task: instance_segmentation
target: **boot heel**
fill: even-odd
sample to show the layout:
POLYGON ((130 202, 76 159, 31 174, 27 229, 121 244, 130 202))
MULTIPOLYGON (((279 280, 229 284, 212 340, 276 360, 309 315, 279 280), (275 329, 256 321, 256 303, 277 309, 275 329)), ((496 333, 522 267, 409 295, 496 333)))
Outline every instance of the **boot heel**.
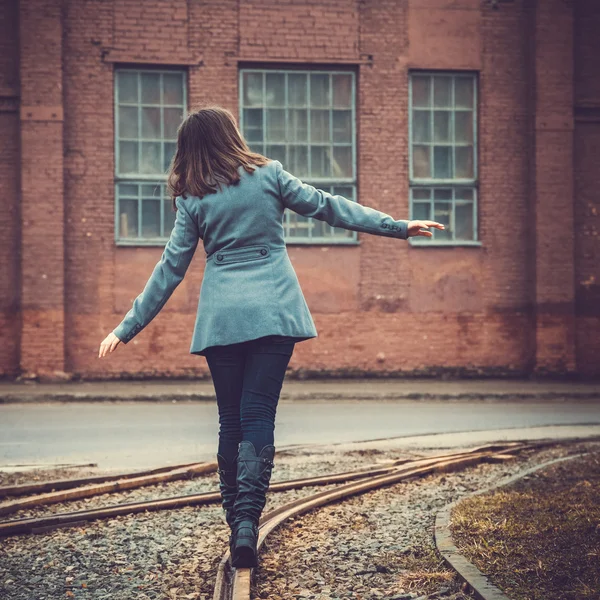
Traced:
POLYGON ((233 567, 240 568, 251 568, 257 566, 257 550, 258 530, 255 524, 250 521, 243 521, 236 527, 234 536, 235 540, 232 550, 232 557, 231 562, 233 567))

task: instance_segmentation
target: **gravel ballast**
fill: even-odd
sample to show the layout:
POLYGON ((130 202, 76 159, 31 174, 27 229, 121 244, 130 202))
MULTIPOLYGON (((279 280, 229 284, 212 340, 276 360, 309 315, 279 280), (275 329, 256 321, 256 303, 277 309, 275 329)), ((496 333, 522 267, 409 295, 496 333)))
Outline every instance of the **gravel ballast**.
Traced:
MULTIPOLYGON (((379 490, 314 511, 278 528, 265 543, 253 585, 253 598, 363 598, 414 598, 436 592, 446 598, 462 598, 458 582, 433 552, 432 527, 435 512, 447 502, 539 462, 573 451, 574 445, 537 450, 529 455, 524 453, 510 463, 482 464, 454 473, 435 474, 379 490)), ((0 549, 0 597, 15 600, 47 600, 59 598, 84 598, 120 600, 175 599, 209 600, 212 596, 217 566, 226 548, 229 532, 221 507, 216 504, 126 515, 37 534, 3 538, 0 549)), ((354 469, 371 464, 415 456, 415 452, 390 451, 281 454, 273 471, 272 482, 354 469)), ((10 515, 9 519, 38 516, 149 499, 217 490, 217 473, 192 479, 26 510, 10 515)), ((335 487, 331 485, 268 493, 265 511, 310 494, 335 487)), ((35 480, 36 473, 28 472, 20 479, 12 474, 10 484, 35 480)), ((40 480, 53 478, 51 473, 39 472, 40 480)), ((68 469, 71 477, 81 476, 78 470, 68 469)), ((436 450, 422 449, 424 454, 441 453, 436 450)))

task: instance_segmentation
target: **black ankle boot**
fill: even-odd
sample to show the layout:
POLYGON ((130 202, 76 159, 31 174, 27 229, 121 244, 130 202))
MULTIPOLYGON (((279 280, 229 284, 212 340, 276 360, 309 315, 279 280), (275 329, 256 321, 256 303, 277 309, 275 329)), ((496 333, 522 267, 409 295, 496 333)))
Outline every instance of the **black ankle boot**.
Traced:
POLYGON ((261 514, 266 502, 266 493, 269 486, 275 451, 274 445, 266 445, 257 457, 254 445, 248 441, 242 441, 239 446, 237 473, 237 481, 238 491, 234 506, 235 514, 231 544, 231 562, 234 567, 248 568, 257 566, 257 553, 258 525, 261 514))
POLYGON ((218 467, 218 472, 220 479, 220 489, 222 501, 222 506, 225 511, 226 520, 230 528, 232 528, 235 517, 234 505, 238 490, 237 485, 237 456, 231 461, 227 461, 222 455, 217 454, 218 467))

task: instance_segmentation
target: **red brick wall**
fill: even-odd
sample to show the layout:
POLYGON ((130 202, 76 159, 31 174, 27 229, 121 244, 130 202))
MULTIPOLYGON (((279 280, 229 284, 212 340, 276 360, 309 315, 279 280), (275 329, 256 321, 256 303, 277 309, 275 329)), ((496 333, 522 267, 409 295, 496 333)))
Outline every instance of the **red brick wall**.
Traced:
POLYGON ((18 11, 18 0, 0 2, 0 211, 2 215, 0 223, 0 311, 0 376, 13 376, 19 373, 20 326, 19 303, 19 270, 20 230, 19 207, 19 110, 18 11))
POLYGON ((600 154, 600 79, 598 71, 598 58, 600 54, 600 4, 594 0, 580 0, 575 7, 575 133, 574 137, 575 221, 575 290, 577 323, 575 332, 576 336, 577 365, 580 372, 591 375, 598 374, 600 359, 600 172, 598 165, 600 154))
POLYGON ((20 133, 21 161, 21 310, 22 321, 21 340, 21 368, 24 373, 46 373, 50 376, 61 374, 65 368, 64 302, 65 286, 63 155, 62 39, 63 25, 61 0, 33 0, 20 3, 19 28, 21 114, 20 133))
POLYGON ((558 0, 548 0, 538 3, 534 27, 536 76, 535 81, 535 196, 537 340, 536 360, 539 371, 575 370, 574 335, 573 186, 573 4, 558 0))
MULTIPOLYGON (((120 322, 163 253, 160 247, 117 247, 114 242, 114 174, 113 67, 120 64, 183 65, 188 71, 188 103, 217 102, 238 113, 238 67, 248 65, 311 65, 353 69, 357 72, 357 120, 359 201, 400 218, 408 218, 408 73, 411 68, 465 69, 479 71, 479 230, 481 247, 414 248, 402 241, 359 233, 359 247, 288 246, 319 332, 319 338, 298 344, 289 369, 304 374, 400 373, 433 374, 443 371, 491 374, 574 371, 579 367, 592 374, 599 349, 582 343, 585 327, 593 327, 593 316, 581 317, 575 346, 572 229, 573 183, 568 160, 573 132, 560 120, 572 106, 572 80, 577 79, 576 93, 596 101, 594 52, 598 50, 587 18, 598 11, 590 0, 574 24, 588 33, 575 38, 576 73, 568 72, 572 34, 564 3, 504 3, 496 10, 478 0, 360 0, 163 2, 108 2, 88 0, 64 2, 61 16, 51 1, 36 0, 45 10, 23 11, 29 24, 48 23, 43 39, 51 36, 53 45, 20 45, 29 53, 21 65, 26 81, 44 80, 43 86, 27 88, 41 105, 56 95, 57 60, 62 52, 64 182, 58 122, 22 123, 21 135, 29 144, 21 169, 24 174, 35 161, 45 165, 44 177, 31 177, 24 208, 32 211, 34 194, 53 186, 47 199, 52 226, 64 234, 65 263, 54 263, 62 248, 47 234, 34 244, 35 228, 25 226, 24 299, 40 292, 44 310, 58 306, 53 327, 65 344, 57 354, 49 336, 26 337, 21 368, 55 370, 65 356, 64 369, 82 377, 208 374, 205 359, 188 354, 205 261, 201 245, 184 280, 156 319, 130 343, 103 360, 97 359, 98 344, 120 322), (35 253, 48 245, 48 256, 39 257, 43 268, 64 269, 64 279, 41 280, 35 253), (32 143, 34 136, 48 136, 42 153, 32 143), (64 327, 61 323, 60 284, 64 285, 64 327), (552 125, 541 128, 540 114, 552 125)), ((581 221, 596 189, 597 126, 578 125, 575 136, 577 218, 581 221)), ((592 232, 576 249, 578 278, 585 280, 596 274, 598 252, 592 232)), ((7 373, 16 358, 0 359, 7 373)))

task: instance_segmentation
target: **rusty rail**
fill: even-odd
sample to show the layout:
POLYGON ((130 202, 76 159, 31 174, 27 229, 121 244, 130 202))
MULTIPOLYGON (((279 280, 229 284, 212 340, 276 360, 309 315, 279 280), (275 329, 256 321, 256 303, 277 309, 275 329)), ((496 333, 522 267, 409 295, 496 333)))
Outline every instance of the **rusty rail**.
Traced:
MULTIPOLYGON (((504 444, 490 444, 466 450, 413 460, 395 462, 402 463, 393 468, 387 473, 368 476, 360 480, 342 485, 334 489, 314 494, 306 498, 293 501, 263 515, 259 524, 259 536, 257 546, 259 551, 268 535, 279 525, 290 517, 297 516, 324 505, 340 501, 365 492, 439 471, 448 471, 484 461, 509 460, 515 456, 507 453, 533 446, 524 442, 508 442, 504 444)), ((212 600, 250 600, 250 590, 253 569, 247 568, 236 569, 231 566, 229 548, 220 561, 212 600)))

